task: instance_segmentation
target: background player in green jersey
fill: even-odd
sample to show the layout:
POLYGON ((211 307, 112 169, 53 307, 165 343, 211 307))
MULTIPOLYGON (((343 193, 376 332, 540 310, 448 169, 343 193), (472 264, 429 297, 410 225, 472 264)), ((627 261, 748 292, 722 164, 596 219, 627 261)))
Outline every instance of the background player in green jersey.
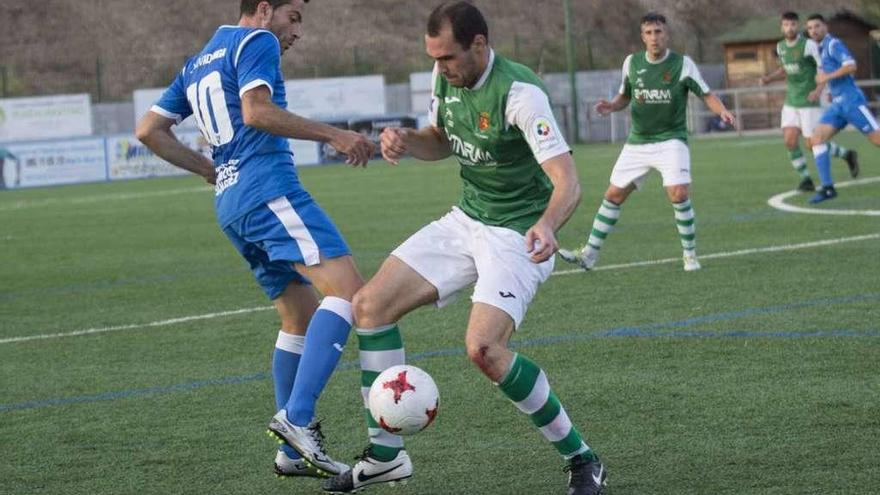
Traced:
MULTIPOLYGON (((822 115, 820 98, 826 84, 816 85, 816 75, 819 64, 819 50, 816 42, 800 33, 799 16, 794 12, 784 12, 781 17, 781 29, 784 39, 778 42, 776 51, 780 64, 778 69, 760 78, 759 82, 763 85, 785 78, 787 87, 785 101, 781 114, 781 123, 784 141, 792 165, 802 179, 797 189, 806 192, 813 192, 815 187, 808 170, 806 161, 798 143, 800 133, 806 140, 807 147, 811 147, 811 136, 822 115)), ((851 175, 856 178, 859 170, 856 151, 845 148, 833 142, 828 143, 830 155, 842 158, 847 162, 851 175)))
MULTIPOLYGON (((387 128, 381 136, 382 155, 393 164, 407 152, 420 160, 435 161, 454 155, 460 166, 464 194, 452 211, 418 231, 397 248, 355 298, 354 303, 364 393, 381 370, 404 362, 404 350, 397 322, 414 309, 427 304, 446 305, 460 291, 474 284, 473 303, 465 336, 468 357, 533 423, 566 461, 565 470, 569 471, 568 495, 600 494, 605 478, 604 467, 571 422, 542 369, 528 358, 509 349, 508 341, 522 321, 533 295, 552 272, 557 245, 555 234, 573 212, 580 199, 580 187, 570 150, 555 121, 545 87, 532 70, 494 53, 488 43, 488 28, 480 11, 468 2, 454 2, 438 6, 429 17, 425 41, 428 55, 435 60, 430 125, 422 130, 387 128)), ((413 466, 400 438, 379 428, 372 418, 367 418, 371 443, 353 470, 326 480, 324 490, 333 493, 349 493, 375 483, 395 482, 412 476, 413 466)))
POLYGON ((641 38, 647 50, 629 55, 623 63, 623 79, 618 95, 610 102, 602 99, 595 108, 602 116, 621 110, 631 103, 632 122, 630 134, 612 172, 609 185, 584 247, 575 251, 560 249, 560 257, 589 271, 596 263, 600 249, 619 218, 621 206, 633 190, 641 186, 652 169, 658 170, 662 176, 667 195, 672 204, 683 251, 684 270, 691 271, 700 269, 695 250, 695 235, 694 212, 689 199, 690 167, 686 120, 688 92, 701 97, 710 110, 721 117, 726 124, 735 125, 735 119, 704 82, 695 63, 688 57, 675 53, 668 49, 668 36, 665 16, 651 12, 641 19, 641 38))

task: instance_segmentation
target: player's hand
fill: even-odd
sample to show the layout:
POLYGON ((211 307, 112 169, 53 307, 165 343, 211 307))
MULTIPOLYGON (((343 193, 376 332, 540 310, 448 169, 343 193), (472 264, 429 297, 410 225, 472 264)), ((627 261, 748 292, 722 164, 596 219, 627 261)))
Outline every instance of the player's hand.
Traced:
POLYGON ((329 144, 339 152, 347 156, 346 163, 353 166, 365 166, 373 155, 375 148, 375 144, 363 135, 357 132, 345 130, 340 130, 337 135, 329 144))
POLYGON ((606 100, 602 99, 596 104, 594 108, 596 112, 603 116, 606 116, 610 114, 614 111, 612 103, 606 100))
POLYGON ((212 169, 210 173, 206 173, 203 177, 206 182, 211 185, 216 185, 216 174, 213 168, 212 169))
POLYGON ((732 127, 736 128, 736 118, 729 110, 725 110, 719 114, 721 120, 732 127))
POLYGON ((813 90, 808 94, 807 99, 807 100, 811 102, 815 102, 819 101, 821 95, 821 91, 817 90, 813 90))
POLYGON ((768 82, 765 76, 761 76, 758 80, 759 87, 760 86, 764 86, 768 84, 768 82))
POLYGON ((549 259, 559 248, 553 229, 539 221, 525 233, 525 239, 527 252, 531 254, 531 261, 535 263, 540 263, 549 259))
POLYGON ((393 127, 386 127, 380 135, 380 145, 383 158, 393 165, 398 165, 400 160, 407 152, 407 148, 405 139, 410 129, 393 127))

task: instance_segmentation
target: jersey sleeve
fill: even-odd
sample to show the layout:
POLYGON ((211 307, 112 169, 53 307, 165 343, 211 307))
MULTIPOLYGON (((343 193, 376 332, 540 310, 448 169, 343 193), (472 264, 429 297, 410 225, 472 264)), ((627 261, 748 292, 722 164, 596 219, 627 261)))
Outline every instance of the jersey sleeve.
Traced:
POLYGON ((820 56, 819 47, 817 43, 811 39, 807 39, 805 46, 805 56, 813 58, 817 66, 821 66, 821 61, 820 56))
POLYGON ((164 92, 158 101, 151 107, 151 111, 164 117, 173 120, 178 124, 193 113, 186 96, 186 89, 184 85, 183 75, 185 70, 185 67, 177 76, 172 83, 164 92))
POLYGON ((277 78, 280 65, 280 45, 275 35, 268 31, 259 30, 251 33, 244 38, 239 45, 234 62, 237 72, 239 91, 239 96, 244 95, 247 91, 263 85, 267 86, 270 92, 274 94, 274 83, 277 78))
POLYGON ((554 117, 548 96, 536 85, 523 82, 514 82, 509 90, 505 114, 505 119, 507 123, 520 129, 534 156, 538 163, 543 163, 549 159, 562 154, 571 152, 554 117))
POLYGON ((619 93, 631 99, 632 93, 632 86, 628 78, 629 71, 632 58, 632 53, 625 58, 622 68, 622 75, 621 84, 619 89, 619 93))
POLYGON ((711 91, 709 87, 702 77, 697 66, 690 57, 684 56, 681 79, 692 93, 698 97, 702 97, 711 91))
POLYGON ((837 39, 834 39, 829 46, 829 55, 843 66, 847 65, 851 65, 856 63, 855 59, 850 52, 844 43, 837 39))
POLYGON ((428 111, 428 119, 429 125, 437 128, 441 127, 439 120, 439 107, 440 101, 437 92, 437 82, 439 75, 439 70, 435 62, 431 78, 431 98, 428 111))

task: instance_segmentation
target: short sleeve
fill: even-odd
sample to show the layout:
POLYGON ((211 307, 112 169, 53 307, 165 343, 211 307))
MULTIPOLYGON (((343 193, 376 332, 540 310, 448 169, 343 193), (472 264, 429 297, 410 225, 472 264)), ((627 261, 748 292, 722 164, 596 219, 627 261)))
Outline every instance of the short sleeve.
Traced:
POLYGON ((819 48, 817 43, 811 39, 806 40, 805 53, 805 57, 812 57, 818 67, 821 63, 819 48))
POLYGON ((631 97, 632 93, 632 87, 630 82, 628 78, 629 71, 632 58, 632 53, 626 57, 626 58, 623 64, 622 71, 621 86, 620 84, 619 93, 627 97, 631 97))
POLYGON ((157 102, 151 107, 151 111, 160 115, 166 118, 174 120, 178 124, 193 113, 186 96, 186 91, 183 78, 184 71, 182 70, 177 76, 169 87, 165 91, 157 102))
POLYGON ((711 91, 709 87, 702 77, 697 66, 690 57, 684 56, 681 79, 692 93, 699 97, 703 96, 711 91))
POLYGON ((829 48, 829 54, 842 66, 855 64, 856 62, 854 58, 846 46, 838 39, 833 39, 829 48))
POLYGON ((507 123, 520 129, 534 156, 538 163, 543 163, 553 157, 570 152, 569 148, 554 117, 548 96, 536 85, 523 82, 514 82, 509 91, 505 113, 505 119, 507 123))
POLYGON ((263 85, 267 86, 270 92, 274 94, 274 87, 280 67, 280 45, 275 35, 268 31, 258 30, 247 35, 239 45, 234 62, 237 72, 239 91, 239 96, 244 95, 247 91, 263 85))
POLYGON ((428 121, 430 125, 437 128, 441 127, 439 120, 439 105, 440 101, 437 92, 437 82, 439 75, 439 70, 435 62, 431 78, 431 97, 428 112, 428 121))

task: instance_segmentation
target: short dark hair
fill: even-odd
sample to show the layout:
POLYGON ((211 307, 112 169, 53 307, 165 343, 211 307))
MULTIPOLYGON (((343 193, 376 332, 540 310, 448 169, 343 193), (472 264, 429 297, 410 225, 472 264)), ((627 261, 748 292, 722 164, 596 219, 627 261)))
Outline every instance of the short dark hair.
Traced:
POLYGON ((799 21, 799 16, 796 12, 792 11, 786 11, 781 14, 781 19, 784 20, 795 21, 799 21))
POLYGON ((640 25, 648 24, 653 23, 667 24, 667 20, 665 16, 657 12, 652 11, 647 13, 641 18, 640 25))
POLYGON ((477 35, 483 35, 488 41, 488 26, 480 10, 469 2, 463 1, 445 2, 434 9, 428 18, 427 29, 428 36, 437 37, 446 23, 451 25, 454 40, 466 50, 470 47, 477 35))
POLYGON ((823 23, 827 24, 827 22, 823 15, 822 15, 818 13, 815 13, 808 16, 807 21, 814 20, 818 20, 822 22, 823 23))
MULTIPOLYGON (((268 2, 272 7, 274 9, 286 4, 292 3, 292 0, 241 0, 240 9, 240 16, 249 16, 255 14, 258 6, 262 1, 268 2)), ((306 4, 310 0, 303 0, 306 4)))

